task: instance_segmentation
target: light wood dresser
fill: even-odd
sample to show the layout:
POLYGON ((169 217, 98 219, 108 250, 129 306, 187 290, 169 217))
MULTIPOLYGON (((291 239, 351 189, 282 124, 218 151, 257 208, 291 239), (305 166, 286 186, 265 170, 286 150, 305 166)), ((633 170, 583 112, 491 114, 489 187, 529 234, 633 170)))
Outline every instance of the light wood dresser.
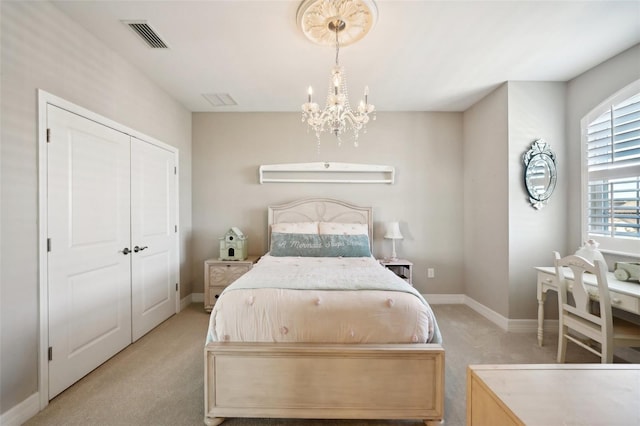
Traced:
POLYGON ((223 290, 241 276, 250 270, 255 263, 260 258, 257 256, 248 256, 246 260, 229 261, 225 260, 209 259, 204 262, 204 308, 207 313, 211 311, 217 299, 223 290))
POLYGON ((640 425, 640 364, 539 364, 515 365, 470 365, 467 370, 467 426, 497 426, 516 425, 539 426, 582 425, 610 425, 623 426, 640 425))

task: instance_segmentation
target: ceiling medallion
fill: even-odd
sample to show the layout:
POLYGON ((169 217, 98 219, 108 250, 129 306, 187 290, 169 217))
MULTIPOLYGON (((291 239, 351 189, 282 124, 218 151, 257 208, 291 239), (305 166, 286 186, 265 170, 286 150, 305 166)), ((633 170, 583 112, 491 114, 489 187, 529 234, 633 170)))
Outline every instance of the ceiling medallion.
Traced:
POLYGON ((341 20, 343 27, 338 29, 338 41, 341 46, 347 46, 360 40, 369 32, 377 20, 378 13, 374 0, 304 0, 298 9, 297 16, 297 22, 306 37, 317 44, 331 46, 335 45, 335 30, 332 26, 334 22, 341 20))

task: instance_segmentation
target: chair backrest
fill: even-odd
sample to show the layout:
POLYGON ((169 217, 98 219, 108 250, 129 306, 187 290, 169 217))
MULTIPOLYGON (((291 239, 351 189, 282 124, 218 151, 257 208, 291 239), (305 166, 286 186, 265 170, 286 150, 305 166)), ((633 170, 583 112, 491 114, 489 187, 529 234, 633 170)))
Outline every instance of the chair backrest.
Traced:
POLYGON ((605 263, 596 259, 593 264, 580 256, 572 255, 561 258, 558 252, 554 252, 556 274, 558 281, 559 308, 562 312, 566 311, 578 316, 603 328, 603 333, 610 336, 612 332, 612 313, 606 272, 607 268, 605 263), (591 273, 596 279, 597 284, 595 288, 584 283, 585 273, 591 273), (591 310, 591 300, 597 300, 599 304, 599 315, 591 310), (569 305, 567 295, 570 284, 575 306, 569 305), (566 272, 564 268, 569 268, 573 275, 573 279, 570 283, 566 278, 566 272))

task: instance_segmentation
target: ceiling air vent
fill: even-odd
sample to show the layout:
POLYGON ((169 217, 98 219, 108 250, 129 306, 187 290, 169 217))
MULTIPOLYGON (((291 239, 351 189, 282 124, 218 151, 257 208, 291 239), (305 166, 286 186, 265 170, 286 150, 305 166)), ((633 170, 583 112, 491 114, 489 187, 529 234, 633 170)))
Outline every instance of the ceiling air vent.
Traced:
POLYGON ((167 45, 147 22, 148 21, 121 21, 131 29, 142 38, 149 47, 156 49, 166 49, 169 47, 167 45))
POLYGON ((227 93, 215 93, 211 94, 203 94, 203 97, 209 101, 214 107, 218 107, 231 106, 237 105, 237 102, 227 93))

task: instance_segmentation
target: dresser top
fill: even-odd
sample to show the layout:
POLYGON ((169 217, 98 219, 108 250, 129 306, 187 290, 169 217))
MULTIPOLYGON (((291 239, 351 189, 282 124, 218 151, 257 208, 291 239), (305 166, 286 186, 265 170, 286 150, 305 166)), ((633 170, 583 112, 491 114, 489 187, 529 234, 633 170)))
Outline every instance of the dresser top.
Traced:
POLYGON ((525 425, 640 425, 640 410, 637 405, 640 394, 640 366, 631 364, 622 365, 606 364, 529 364, 525 365, 469 365, 470 374, 485 384, 488 388, 525 425))

